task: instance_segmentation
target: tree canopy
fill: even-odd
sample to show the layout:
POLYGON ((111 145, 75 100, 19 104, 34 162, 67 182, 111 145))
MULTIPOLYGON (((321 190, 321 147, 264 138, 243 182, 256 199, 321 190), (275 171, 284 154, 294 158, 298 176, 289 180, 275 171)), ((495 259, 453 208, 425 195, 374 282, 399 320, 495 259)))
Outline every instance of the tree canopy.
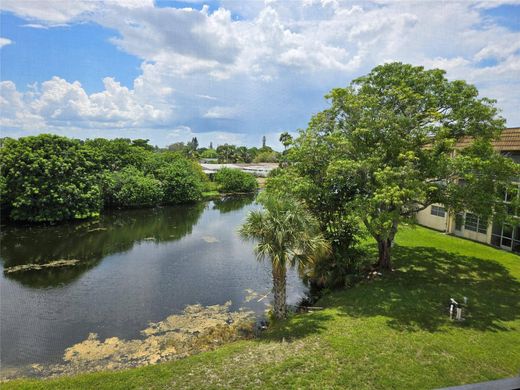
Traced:
POLYGON ((53 222, 98 216, 103 208, 118 207, 151 207, 163 203, 186 203, 201 199, 203 190, 209 187, 207 178, 198 163, 188 158, 182 153, 160 150, 149 145, 147 140, 114 139, 110 140, 101 138, 83 141, 43 134, 38 136, 2 139, 0 150, 1 173, 0 178, 0 193, 3 212, 13 220, 35 222, 53 222))
POLYGON ((331 102, 330 107, 314 116, 305 131, 301 131, 288 153, 289 169, 299 176, 300 188, 307 191, 311 208, 328 209, 337 221, 353 216, 362 221, 368 231, 378 242, 380 268, 391 268, 390 249, 399 225, 402 221, 413 222, 414 214, 434 203, 442 203, 452 212, 468 209, 480 215, 490 215, 500 208, 500 189, 508 186, 517 169, 516 165, 493 150, 491 143, 504 128, 504 119, 499 116, 493 100, 479 96, 476 87, 460 80, 448 81, 443 70, 426 70, 422 67, 398 63, 389 63, 375 68, 367 75, 354 80, 347 88, 335 88, 326 96, 331 102), (461 140, 469 140, 467 147, 460 147, 461 140))
POLYGON ((23 137, 18 140, 10 139, 5 139, 0 150, 0 158, 4 187, 2 201, 7 207, 9 217, 14 220, 38 222, 51 222, 66 219, 80 219, 98 215, 102 204, 101 193, 99 186, 100 170, 100 162, 95 153, 90 149, 78 141, 54 135, 46 135, 23 137))

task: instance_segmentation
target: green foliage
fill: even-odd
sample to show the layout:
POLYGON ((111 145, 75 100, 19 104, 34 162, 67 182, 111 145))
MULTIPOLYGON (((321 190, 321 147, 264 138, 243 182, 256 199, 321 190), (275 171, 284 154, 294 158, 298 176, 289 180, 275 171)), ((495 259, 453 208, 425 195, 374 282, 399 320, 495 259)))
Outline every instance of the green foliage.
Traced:
MULTIPOLYGON (((2 173, 2 175, 0 175, 0 206, 3 206, 6 202, 7 188, 5 175, 4 177, 2 173)), ((2 169, 3 171, 3 167, 2 165, 2 169)))
POLYGON ((151 153, 152 147, 147 144, 148 140, 133 140, 120 138, 111 140, 101 138, 97 138, 92 140, 86 140, 84 145, 94 153, 99 160, 103 169, 111 172, 121 170, 127 166, 131 166, 142 169, 147 158, 151 153))
POLYGON ((153 146, 149 144, 149 139, 135 139, 131 141, 131 145, 136 147, 140 147, 141 148, 149 151, 153 151, 154 149, 154 147, 153 146))
POLYGON ((4 190, 2 198, 8 205, 10 218, 14 220, 37 222, 50 222, 73 219, 82 219, 98 215, 101 207, 101 195, 99 185, 100 169, 96 154, 88 147, 82 145, 79 141, 53 135, 43 134, 38 136, 23 137, 17 140, 13 139, 4 140, 0 152, 4 190))
POLYGON ((367 75, 355 80, 346 88, 333 89, 327 96, 331 101, 331 107, 313 117, 307 130, 302 132, 289 151, 287 158, 299 174, 309 179, 320 196, 309 203, 326 205, 333 197, 345 205, 343 211, 340 206, 331 208, 339 213, 336 218, 340 219, 349 214, 362 220, 370 234, 378 241, 380 253, 379 266, 390 269, 390 248, 400 223, 404 221, 412 222, 416 212, 434 203, 443 203, 451 212, 466 209, 488 217, 500 199, 498 189, 508 185, 518 171, 518 166, 495 152, 490 143, 504 129, 504 120, 498 116, 493 100, 478 97, 477 88, 462 81, 447 81, 442 70, 430 70, 399 63, 389 63, 375 68, 367 75), (471 137, 473 144, 463 150, 455 149, 456 144, 464 137, 471 137))
POLYGON ((291 144, 293 140, 291 135, 287 132, 284 132, 280 134, 279 141, 283 144, 285 149, 287 149, 291 144))
POLYGON ((163 194, 161 182, 152 176, 146 175, 136 168, 129 166, 118 172, 107 173, 103 190, 105 201, 105 206, 126 207, 153 206, 159 204, 163 198, 163 194))
POLYGON ((83 142, 50 135, 42 135, 35 137, 27 137, 16 140, 7 138, 1 140, 1 154, 2 170, 0 178, 0 192, 2 212, 7 213, 11 219, 35 222, 46 222, 85 218, 98 215, 104 200, 105 207, 131 207, 152 206, 162 203, 178 203, 191 202, 201 199, 203 190, 211 191, 209 180, 195 161, 187 159, 184 152, 159 151, 148 144, 148 140, 139 139, 135 140, 121 139, 108 140, 99 138, 83 142))
POLYGON ((263 162, 274 163, 278 161, 278 156, 280 155, 276 152, 271 150, 262 150, 254 157, 253 162, 258 163, 263 162))
POLYGON ((192 161, 182 158, 178 158, 157 169, 157 177, 162 183, 164 194, 163 202, 171 204, 186 203, 201 200, 206 178, 199 165, 192 161))
POLYGON ((319 259, 310 267, 301 276, 312 285, 322 289, 335 289, 349 287, 353 286, 359 280, 366 276, 366 271, 371 265, 373 261, 367 253, 361 249, 356 247, 352 247, 340 252, 334 252, 328 257, 319 259))
MULTIPOLYGON (((353 190, 347 183, 328 179, 326 174, 328 154, 325 148, 318 147, 315 143, 309 144, 305 143, 292 153, 292 158, 297 159, 298 163, 285 168, 279 168, 271 172, 266 183, 266 191, 273 194, 292 197, 304 202, 312 214, 318 219, 322 232, 332 245, 332 251, 337 258, 350 257, 351 249, 361 235, 359 223, 351 213, 349 207, 349 202, 353 195, 353 190)), ((348 268, 339 273, 349 272, 348 268)))
POLYGON ((215 181, 219 186, 220 191, 228 193, 240 192, 242 193, 255 191, 258 187, 257 182, 254 176, 250 174, 237 169, 223 168, 219 169, 215 175, 215 181))
POLYGON ((218 158, 218 156, 217 152, 213 149, 205 149, 200 155, 201 158, 205 158, 209 159, 218 158))
POLYGON ((234 145, 225 144, 223 145, 219 145, 216 149, 217 154, 219 163, 235 163, 239 161, 237 153, 237 147, 234 145))
POLYGON ((234 145, 225 144, 223 145, 219 145, 216 150, 218 161, 220 163, 251 163, 257 154, 259 149, 255 148, 248 148, 244 146, 240 146, 238 147, 234 145))
POLYGON ((286 317, 286 271, 289 266, 297 266, 302 272, 310 264, 327 253, 329 249, 329 244, 320 233, 318 221, 307 211, 303 203, 291 198, 274 196, 263 192, 257 199, 264 207, 264 211, 251 211, 245 223, 240 229, 240 233, 243 238, 256 240, 255 252, 259 259, 269 259, 272 266, 274 298, 274 316, 279 319, 286 317))

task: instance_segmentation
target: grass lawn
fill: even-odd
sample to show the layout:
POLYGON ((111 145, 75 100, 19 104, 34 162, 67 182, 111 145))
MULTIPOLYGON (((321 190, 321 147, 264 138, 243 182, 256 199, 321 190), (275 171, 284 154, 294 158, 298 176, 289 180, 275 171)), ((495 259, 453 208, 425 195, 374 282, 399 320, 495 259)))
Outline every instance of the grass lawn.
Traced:
POLYGON ((119 372, 106 372, 42 381, 18 381, 2 384, 2 390, 15 388, 46 389, 93 388, 97 389, 164 388, 257 388, 428 389, 496 379, 518 375, 520 371, 520 257, 479 244, 420 228, 403 228, 398 235, 393 257, 397 270, 377 280, 365 282, 351 289, 327 295, 318 304, 327 308, 322 311, 297 316, 275 326, 261 340, 243 341, 178 361, 119 372), (445 306, 450 297, 462 299, 463 295, 469 298, 468 319, 462 323, 449 322, 445 306))

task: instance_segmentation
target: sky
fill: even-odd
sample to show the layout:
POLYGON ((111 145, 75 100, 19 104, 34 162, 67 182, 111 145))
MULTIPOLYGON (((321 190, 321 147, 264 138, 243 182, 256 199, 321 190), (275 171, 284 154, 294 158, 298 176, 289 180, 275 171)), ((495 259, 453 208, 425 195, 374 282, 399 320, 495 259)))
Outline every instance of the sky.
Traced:
POLYGON ((436 1, 248 0, 175 1, 149 0, 1 0, 0 6, 0 127, 2 136, 17 137, 47 132, 78 138, 148 138, 153 145, 163 146, 197 137, 201 146, 229 143, 259 147, 265 134, 268 144, 279 149, 278 135, 286 130, 295 135, 298 129, 305 128, 312 115, 327 107, 326 93, 336 87, 344 87, 379 64, 397 61, 446 70, 448 79, 463 79, 477 86, 481 95, 495 99, 509 127, 520 126, 520 0, 436 1))

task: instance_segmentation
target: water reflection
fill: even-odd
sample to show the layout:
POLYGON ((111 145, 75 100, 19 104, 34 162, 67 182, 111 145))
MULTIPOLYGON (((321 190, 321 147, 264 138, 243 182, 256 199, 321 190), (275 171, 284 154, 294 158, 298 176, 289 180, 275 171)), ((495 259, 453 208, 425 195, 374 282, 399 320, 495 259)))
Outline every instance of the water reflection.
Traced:
POLYGON ((81 262, 74 266, 13 273, 5 276, 33 288, 45 288, 65 285, 77 279, 81 274, 95 266, 106 256, 131 249, 136 242, 147 241, 165 242, 178 240, 190 233, 200 217, 205 207, 204 202, 193 205, 146 209, 115 211, 103 215, 99 220, 53 226, 25 227, 5 227, 2 231, 0 245, 4 268, 25 264, 42 264, 63 259, 77 259, 81 262))
MULTIPOLYGON (((250 210, 258 208, 251 197, 238 200, 228 199, 188 206, 114 212, 103 216, 99 221, 37 228, 7 227, 2 229, 1 246, 2 263, 5 267, 31 263, 42 263, 62 259, 79 259, 81 264, 75 266, 9 274, 0 273, 0 360, 2 364, 0 371, 35 363, 60 363, 66 349, 87 339, 90 333, 97 333, 100 341, 114 337, 127 340, 139 339, 141 330, 147 328, 150 322, 158 322, 185 309, 187 305, 200 304, 204 306, 219 305, 231 301, 230 311, 238 311, 242 306, 261 315, 271 300, 271 271, 269 262, 258 262, 253 252, 253 243, 242 240, 236 232, 250 210), (246 298, 250 291, 258 292, 256 299, 246 298)), ((294 305, 306 291, 295 270, 288 272, 288 302, 294 305)))
POLYGON ((252 203, 255 199, 256 195, 254 194, 247 194, 245 195, 229 197, 225 197, 218 199, 214 201, 214 208, 218 210, 222 213, 226 213, 242 209, 244 207, 252 203))

